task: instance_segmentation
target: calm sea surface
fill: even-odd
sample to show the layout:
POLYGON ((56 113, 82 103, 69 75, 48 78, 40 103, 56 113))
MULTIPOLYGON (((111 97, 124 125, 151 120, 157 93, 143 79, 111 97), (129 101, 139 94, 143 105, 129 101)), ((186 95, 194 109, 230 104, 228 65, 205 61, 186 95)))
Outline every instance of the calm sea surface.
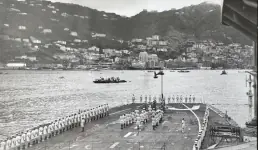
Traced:
MULTIPOLYGON (((97 71, 93 72, 89 71, 7 71, 8 74, 0 74, 0 139, 19 131, 36 126, 40 124, 49 122, 73 112, 103 103, 109 103, 110 106, 120 105, 131 100, 132 94, 135 94, 137 99, 141 95, 149 94, 154 95, 159 95, 161 90, 161 81, 160 76, 157 80, 153 78, 153 73, 141 71, 97 71), (131 82, 119 84, 95 84, 91 81, 102 76, 103 77, 119 77, 131 82), (65 78, 60 79, 61 75, 65 78)), ((240 125, 244 125, 248 118, 248 102, 246 94, 248 89, 245 85, 246 73, 240 73, 236 70, 228 70, 229 74, 224 76, 220 75, 221 71, 200 71, 196 70, 189 73, 182 73, 165 71, 164 82, 164 95, 189 95, 194 94, 197 99, 203 99, 209 103, 220 104, 214 106, 224 111, 227 110, 229 115, 237 121, 240 125)))

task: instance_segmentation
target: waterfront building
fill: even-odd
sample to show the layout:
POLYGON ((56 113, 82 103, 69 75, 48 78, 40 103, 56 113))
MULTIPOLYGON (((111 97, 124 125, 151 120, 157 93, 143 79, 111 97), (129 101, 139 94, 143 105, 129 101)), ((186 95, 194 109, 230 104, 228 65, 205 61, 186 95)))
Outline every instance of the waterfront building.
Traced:
POLYGON ((144 63, 148 62, 148 57, 149 57, 147 52, 140 52, 139 55, 139 60, 142 62, 146 62, 144 63))

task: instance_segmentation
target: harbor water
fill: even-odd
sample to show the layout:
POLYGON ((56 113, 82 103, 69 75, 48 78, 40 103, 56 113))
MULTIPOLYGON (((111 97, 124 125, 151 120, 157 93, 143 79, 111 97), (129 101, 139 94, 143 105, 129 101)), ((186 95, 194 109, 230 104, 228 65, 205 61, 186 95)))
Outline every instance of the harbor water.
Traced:
MULTIPOLYGON (((35 71, 11 70, 4 74, 0 74, 0 139, 11 135, 15 133, 41 124, 50 122, 79 110, 95 106, 99 104, 107 103, 112 107, 130 102, 133 94, 139 99, 140 95, 146 95, 159 96, 161 92, 161 81, 160 76, 157 80, 153 78, 153 72, 141 71, 112 71, 108 70, 102 71, 35 71), (128 81, 127 83, 113 84, 95 84, 91 81, 100 77, 117 77, 128 81)), ((171 72, 166 69, 163 79, 163 92, 165 96, 180 95, 184 96, 195 95, 197 99, 202 99, 225 112, 227 110, 228 115, 234 119, 242 127, 248 119, 248 100, 246 94, 248 89, 245 84, 246 73, 241 73, 237 70, 229 70, 227 75, 220 75, 221 70, 194 70, 189 73, 185 73, 171 72)))

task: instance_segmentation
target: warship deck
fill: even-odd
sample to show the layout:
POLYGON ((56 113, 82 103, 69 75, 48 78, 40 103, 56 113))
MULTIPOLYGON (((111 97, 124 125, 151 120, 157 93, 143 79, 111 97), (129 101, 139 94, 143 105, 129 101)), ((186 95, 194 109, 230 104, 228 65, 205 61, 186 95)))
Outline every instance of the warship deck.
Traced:
MULTIPOLYGON (((81 128, 79 127, 75 128, 71 131, 67 131, 48 140, 31 147, 30 150, 79 150, 88 149, 105 150, 109 149, 130 150, 138 149, 145 150, 163 149, 176 150, 188 150, 192 149, 193 145, 198 133, 198 124, 196 118, 191 111, 187 110, 172 110, 168 110, 164 115, 164 121, 153 132, 152 128, 151 121, 144 125, 144 127, 138 131, 135 128, 136 125, 134 124, 124 129, 120 129, 119 119, 120 115, 131 112, 137 109, 139 110, 143 108, 144 104, 132 104, 110 109, 110 113, 109 117, 106 117, 99 120, 88 123, 85 126, 85 131, 81 133, 81 128), (181 132, 181 121, 184 117, 186 124, 186 128, 184 133, 181 132)), ((188 108, 196 105, 200 106, 198 110, 193 110, 200 120, 203 118, 206 106, 205 104, 187 104, 188 108)), ((181 104, 172 104, 167 106, 169 107, 182 108, 186 109, 186 107, 181 104)))

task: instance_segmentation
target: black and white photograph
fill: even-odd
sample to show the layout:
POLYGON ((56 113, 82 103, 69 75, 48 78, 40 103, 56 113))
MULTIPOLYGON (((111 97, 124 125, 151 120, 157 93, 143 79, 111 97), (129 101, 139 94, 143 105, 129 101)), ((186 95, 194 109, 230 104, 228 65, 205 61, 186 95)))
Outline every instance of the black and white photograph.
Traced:
POLYGON ((257 0, 0 0, 0 150, 257 150, 257 0))

